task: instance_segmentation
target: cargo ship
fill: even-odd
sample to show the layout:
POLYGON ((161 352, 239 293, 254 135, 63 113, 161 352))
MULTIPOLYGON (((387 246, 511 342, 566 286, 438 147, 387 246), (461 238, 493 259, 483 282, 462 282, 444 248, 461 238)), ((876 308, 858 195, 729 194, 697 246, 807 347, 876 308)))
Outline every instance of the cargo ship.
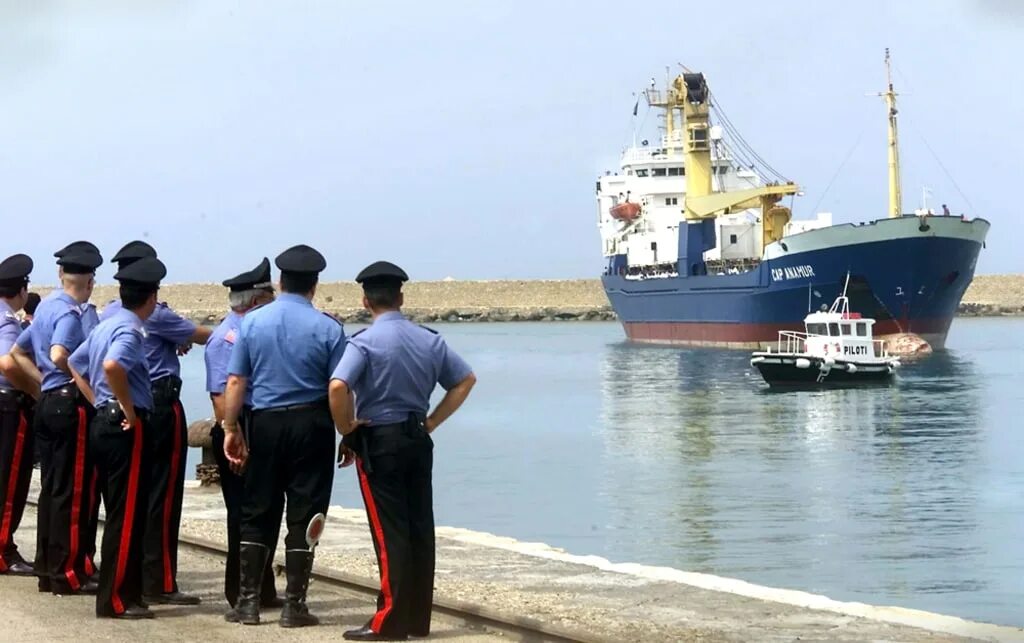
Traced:
POLYGON ((658 90, 654 80, 644 94, 648 105, 659 110, 664 121, 660 145, 634 144, 623 151, 620 170, 597 179, 598 224, 606 263, 601 282, 628 339, 640 342, 756 349, 773 344, 781 331, 800 331, 807 313, 827 307, 842 293, 849 274, 849 306, 876 320, 875 337, 914 334, 941 350, 964 293, 969 285, 991 224, 985 219, 938 213, 926 206, 909 213, 902 209, 896 97, 886 50, 887 88, 879 94, 887 106, 889 197, 888 217, 833 225, 831 213, 817 213, 814 219, 794 220, 787 204, 801 189, 766 164, 742 138, 711 93, 704 75, 686 70, 658 90))

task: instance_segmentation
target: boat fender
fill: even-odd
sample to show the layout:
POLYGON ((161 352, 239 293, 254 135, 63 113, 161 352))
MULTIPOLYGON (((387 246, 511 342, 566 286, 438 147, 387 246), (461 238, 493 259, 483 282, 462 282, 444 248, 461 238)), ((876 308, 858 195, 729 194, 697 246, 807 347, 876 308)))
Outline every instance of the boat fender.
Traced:
POLYGON ((826 365, 830 368, 835 364, 835 359, 830 356, 823 359, 823 366, 826 365))
POLYGON ((855 364, 851 363, 847 365, 847 371, 852 374, 856 373, 857 371, 857 367, 855 364))
POLYGON ((796 368, 805 369, 809 368, 811 364, 809 359, 804 358, 798 358, 795 363, 796 368))

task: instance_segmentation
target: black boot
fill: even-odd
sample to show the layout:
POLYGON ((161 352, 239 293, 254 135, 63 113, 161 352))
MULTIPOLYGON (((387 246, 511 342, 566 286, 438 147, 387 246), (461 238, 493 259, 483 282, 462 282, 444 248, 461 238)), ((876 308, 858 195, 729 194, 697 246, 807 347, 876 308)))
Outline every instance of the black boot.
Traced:
POLYGON ((234 612, 237 618, 226 618, 226 620, 239 622, 248 625, 257 625, 260 621, 260 593, 266 558, 268 553, 267 547, 259 543, 242 542, 240 546, 240 572, 239 595, 234 612))
POLYGON ((320 620, 309 612, 305 602, 313 560, 313 553, 305 550, 288 550, 286 554, 286 573, 287 581, 285 601, 281 616, 280 625, 284 627, 300 627, 318 625, 320 620))

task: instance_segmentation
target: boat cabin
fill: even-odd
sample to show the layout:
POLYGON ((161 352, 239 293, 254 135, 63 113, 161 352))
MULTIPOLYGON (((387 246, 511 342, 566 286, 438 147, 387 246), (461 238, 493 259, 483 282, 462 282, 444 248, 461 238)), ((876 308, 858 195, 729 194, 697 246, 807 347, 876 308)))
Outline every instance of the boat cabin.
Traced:
POLYGON ((862 318, 859 313, 832 311, 809 314, 805 319, 804 352, 816 355, 843 358, 872 358, 882 356, 882 342, 873 340, 873 328, 874 320, 862 318))

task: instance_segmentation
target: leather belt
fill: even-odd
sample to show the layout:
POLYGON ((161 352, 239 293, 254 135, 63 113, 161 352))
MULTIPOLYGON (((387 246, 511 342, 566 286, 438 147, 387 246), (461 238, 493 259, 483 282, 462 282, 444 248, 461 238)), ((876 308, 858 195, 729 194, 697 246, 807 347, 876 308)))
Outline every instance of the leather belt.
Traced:
MULTIPOLYGON (((96 407, 96 417, 104 417, 109 420, 118 423, 126 419, 120 405, 116 400, 109 400, 96 407)), ((149 410, 138 407, 135 407, 135 413, 137 417, 144 420, 148 419, 150 414, 149 410)))
POLYGON ((283 412, 310 409, 316 409, 321 408, 325 409, 329 408, 327 399, 323 397, 323 399, 311 402, 263 409, 254 409, 255 414, 283 412))
POLYGON ((5 404, 5 410, 12 407, 8 405, 22 406, 26 405, 30 397, 18 389, 6 389, 0 388, 0 404, 5 404))
POLYGON ((57 395, 63 397, 70 397, 76 399, 80 397, 80 392, 75 384, 67 384, 62 386, 49 389, 41 392, 41 396, 57 395))

